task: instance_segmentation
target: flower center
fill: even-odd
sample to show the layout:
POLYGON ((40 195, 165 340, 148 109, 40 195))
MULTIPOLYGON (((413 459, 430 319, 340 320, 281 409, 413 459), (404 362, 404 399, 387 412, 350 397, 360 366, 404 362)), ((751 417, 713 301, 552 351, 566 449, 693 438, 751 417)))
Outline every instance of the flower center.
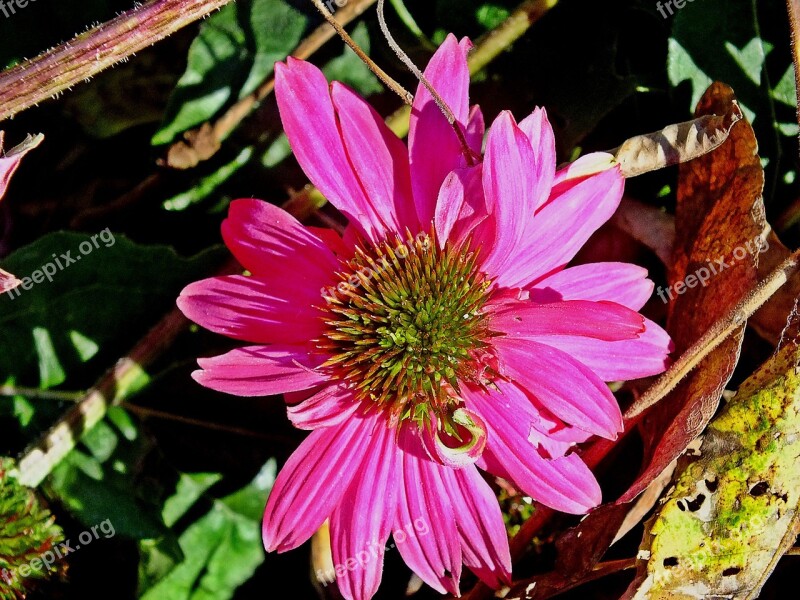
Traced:
POLYGON ((338 377, 351 383, 357 391, 359 399, 372 401, 388 409, 395 422, 410 418, 422 425, 433 415, 447 418, 461 401, 458 395, 460 381, 478 381, 481 375, 479 354, 490 334, 482 310, 491 283, 476 267, 476 253, 468 249, 468 243, 454 249, 449 243, 440 249, 434 235, 422 233, 413 238, 408 232, 405 239, 398 236, 372 247, 360 248, 339 274, 340 283, 326 292, 327 330, 321 345, 332 357, 327 363, 338 377))

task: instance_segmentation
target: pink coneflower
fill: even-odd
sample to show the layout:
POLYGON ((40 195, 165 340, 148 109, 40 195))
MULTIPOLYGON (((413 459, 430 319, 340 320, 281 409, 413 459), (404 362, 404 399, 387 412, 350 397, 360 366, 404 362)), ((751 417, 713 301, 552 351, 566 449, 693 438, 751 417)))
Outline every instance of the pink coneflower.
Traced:
POLYGON ((284 466, 269 497, 262 528, 267 551, 296 549, 328 519, 338 584, 346 599, 369 599, 381 580, 384 546, 394 531, 398 552, 424 581, 441 592, 457 593, 463 563, 492 587, 511 580, 509 548, 500 508, 480 469, 506 479, 539 502, 568 513, 584 513, 599 504, 602 495, 595 478, 572 448, 592 435, 613 439, 622 429, 621 411, 605 382, 656 374, 664 370, 671 341, 663 330, 637 313, 653 291, 644 269, 629 264, 599 263, 564 268, 592 233, 614 213, 623 192, 623 178, 609 155, 593 155, 556 173, 554 137, 544 110, 538 109, 518 124, 508 111, 500 114, 489 129, 484 157, 480 155, 484 126, 480 111, 468 105, 467 44, 449 36, 424 72, 453 112, 471 149, 466 151, 425 88, 419 87, 413 106, 408 150, 368 104, 341 83, 329 84, 317 68, 299 59, 276 65, 276 94, 284 127, 298 161, 312 182, 350 220, 345 235, 302 225, 286 212, 260 200, 233 201, 221 231, 227 245, 251 275, 213 278, 188 286, 177 303, 188 317, 210 330, 255 344, 201 361, 194 379, 211 389, 247 396, 286 394, 289 420, 311 433, 284 466), (424 523, 427 535, 413 535, 414 525, 424 523))

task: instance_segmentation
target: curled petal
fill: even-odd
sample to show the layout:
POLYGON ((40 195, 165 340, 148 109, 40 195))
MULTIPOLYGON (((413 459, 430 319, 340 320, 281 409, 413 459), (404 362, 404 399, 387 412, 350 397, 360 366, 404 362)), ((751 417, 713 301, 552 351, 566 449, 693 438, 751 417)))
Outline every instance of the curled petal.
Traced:
POLYGON ((426 450, 434 461, 440 462, 443 466, 459 469, 473 464, 480 458, 486 445, 486 426, 482 419, 475 413, 460 406, 449 418, 449 424, 452 429, 452 433, 443 430, 444 426, 441 421, 438 427, 432 426, 426 429, 423 438, 426 450))

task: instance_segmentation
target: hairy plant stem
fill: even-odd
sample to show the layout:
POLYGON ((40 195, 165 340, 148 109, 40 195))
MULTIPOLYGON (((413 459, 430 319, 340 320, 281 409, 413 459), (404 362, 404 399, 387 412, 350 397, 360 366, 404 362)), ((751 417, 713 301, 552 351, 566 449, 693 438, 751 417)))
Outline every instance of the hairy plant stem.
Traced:
POLYGON ((144 5, 125 12, 114 19, 91 29, 63 44, 0 74, 0 121, 7 119, 26 109, 58 94, 88 79, 225 5, 231 0, 154 0, 144 5))

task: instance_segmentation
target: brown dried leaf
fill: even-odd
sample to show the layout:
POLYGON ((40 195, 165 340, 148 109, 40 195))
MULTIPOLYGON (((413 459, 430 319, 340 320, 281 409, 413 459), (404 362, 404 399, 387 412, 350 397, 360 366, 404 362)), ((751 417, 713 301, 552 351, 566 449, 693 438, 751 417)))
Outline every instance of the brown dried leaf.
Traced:
MULTIPOLYGON (((676 217, 676 234, 669 290, 659 290, 659 295, 670 301, 667 327, 676 345, 675 355, 681 354, 715 322, 735 306, 745 292, 753 288, 757 281, 758 256, 761 248, 756 242, 766 227, 762 195, 764 179, 753 129, 745 119, 732 128, 726 142, 714 151, 680 167, 676 217)), ((630 502, 684 451, 690 442, 702 432, 715 412, 723 391, 737 363, 745 324, 737 332, 709 354, 687 378, 646 417, 642 428, 645 441, 645 470, 619 502, 630 502)), ((699 102, 696 114, 732 114, 736 101, 732 90, 726 84, 714 83, 699 102)))
POLYGON ((556 546, 558 557, 556 564, 556 571, 562 575, 566 581, 577 581, 582 579, 592 570, 605 554, 612 543, 619 528, 624 521, 629 510, 628 506, 609 503, 601 506, 593 511, 577 526, 568 530, 557 539, 556 546))
POLYGON ((615 156, 625 177, 632 177, 669 166, 689 161, 713 151, 726 141, 734 124, 743 118, 741 110, 735 100, 731 103, 718 105, 720 109, 724 108, 727 111, 716 114, 705 114, 691 121, 671 125, 659 131, 630 138, 617 148, 609 152, 615 156))

